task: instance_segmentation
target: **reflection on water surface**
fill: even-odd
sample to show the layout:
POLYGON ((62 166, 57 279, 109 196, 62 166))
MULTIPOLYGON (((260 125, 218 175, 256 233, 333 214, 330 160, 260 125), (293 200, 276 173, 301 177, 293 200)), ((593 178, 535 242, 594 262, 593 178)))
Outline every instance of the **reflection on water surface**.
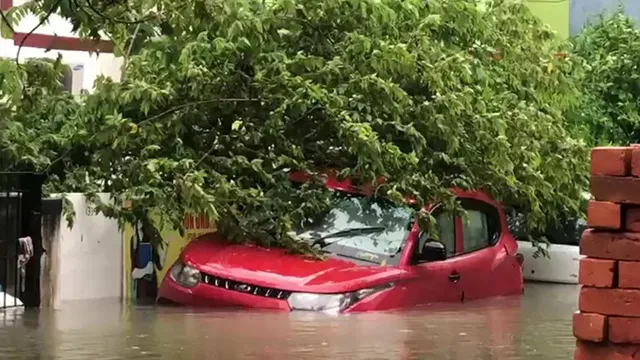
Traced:
POLYGON ((169 360, 232 359, 407 359, 470 360, 571 359, 575 344, 571 330, 571 317, 577 306, 578 286, 527 284, 525 296, 489 300, 461 305, 439 305, 408 312, 379 313, 334 317, 310 313, 286 313, 231 311, 217 312, 153 307, 123 308, 116 302, 67 303, 60 311, 41 310, 37 312, 8 311, 0 314, 0 359, 66 359, 70 360, 107 359, 165 359, 169 360))

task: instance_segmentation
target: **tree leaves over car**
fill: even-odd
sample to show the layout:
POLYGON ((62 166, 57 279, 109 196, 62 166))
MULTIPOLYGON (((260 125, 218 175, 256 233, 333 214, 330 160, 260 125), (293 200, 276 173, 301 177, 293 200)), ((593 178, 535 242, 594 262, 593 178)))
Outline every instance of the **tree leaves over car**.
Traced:
POLYGON ((121 82, 99 77, 92 92, 73 97, 59 89, 61 63, 31 60, 17 66, 12 59, 0 60, 0 137, 2 170, 35 170, 49 173, 48 192, 110 192, 116 205, 100 204, 99 210, 126 223, 148 218, 152 208, 176 228, 182 229, 184 214, 207 213, 227 239, 284 247, 297 252, 310 252, 309 244, 288 235, 295 226, 329 207, 331 194, 318 180, 296 187, 287 180, 291 169, 314 172, 336 168, 340 175, 374 185, 375 194, 400 204, 406 196, 414 197, 418 206, 439 201, 452 210, 458 206, 449 188, 480 189, 493 195, 507 206, 527 214, 527 227, 532 229, 581 214, 580 197, 587 184, 587 146, 570 132, 564 114, 579 103, 579 90, 572 76, 576 65, 569 48, 521 4, 513 1, 438 0, 271 0, 201 0, 189 2, 135 0, 107 3, 64 0, 30 3, 38 14, 51 10, 73 20, 80 33, 89 36, 108 35, 126 60, 121 82))

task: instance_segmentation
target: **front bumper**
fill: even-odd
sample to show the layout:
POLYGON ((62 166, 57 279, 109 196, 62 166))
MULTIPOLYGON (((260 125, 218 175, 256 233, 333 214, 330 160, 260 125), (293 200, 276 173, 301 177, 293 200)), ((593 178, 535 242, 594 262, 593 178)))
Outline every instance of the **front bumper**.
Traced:
POLYGON ((238 307, 287 311, 291 311, 287 301, 285 300, 244 293, 214 286, 202 282, 191 288, 186 288, 174 282, 170 277, 166 277, 161 286, 158 294, 159 302, 173 302, 182 305, 198 307, 238 307))

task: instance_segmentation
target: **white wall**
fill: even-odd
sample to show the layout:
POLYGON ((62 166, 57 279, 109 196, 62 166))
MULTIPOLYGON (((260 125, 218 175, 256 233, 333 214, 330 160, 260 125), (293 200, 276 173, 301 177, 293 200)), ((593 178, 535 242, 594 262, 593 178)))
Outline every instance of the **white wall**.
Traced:
MULTIPOLYGON (((67 194, 68 199, 72 202, 76 213, 76 217, 72 229, 68 228, 67 223, 63 215, 60 219, 60 226, 57 238, 53 240, 52 252, 51 256, 56 265, 51 270, 56 273, 51 275, 53 291, 53 306, 57 308, 62 302, 78 300, 112 299, 120 299, 122 295, 123 243, 122 233, 119 229, 116 221, 100 215, 95 215, 87 205, 85 195, 78 193, 67 194)), ((100 194, 101 199, 106 202, 110 200, 108 194, 100 194)))
MULTIPOLYGON (((103 75, 112 77, 114 80, 119 81, 120 77, 122 62, 122 58, 116 58, 113 54, 105 53, 98 55, 80 51, 70 51, 52 50, 45 53, 45 49, 23 47, 20 51, 20 61, 30 58, 41 57, 56 59, 60 53, 65 63, 76 65, 82 65, 84 69, 84 73, 82 81, 83 85, 82 88, 89 91, 93 88, 94 82, 97 76, 103 75)), ((38 28, 34 33, 46 35, 56 35, 62 37, 77 37, 72 32, 72 24, 56 15, 52 15, 48 23, 38 28)), ((13 39, 8 39, 0 38, 0 57, 16 58, 19 46, 15 45, 13 39)), ((18 24, 15 28, 16 32, 29 33, 39 23, 39 19, 35 16, 29 15, 18 24)), ((15 0, 14 4, 19 5, 25 2, 25 0, 15 0)))

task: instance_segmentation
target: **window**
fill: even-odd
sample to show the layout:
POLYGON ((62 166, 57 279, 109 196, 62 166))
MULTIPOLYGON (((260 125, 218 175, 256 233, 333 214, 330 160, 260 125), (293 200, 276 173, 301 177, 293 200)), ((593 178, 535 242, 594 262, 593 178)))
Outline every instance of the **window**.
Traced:
MULTIPOLYGON (((456 252, 456 244, 455 223, 453 214, 448 212, 441 212, 434 215, 436 222, 436 228, 438 232, 438 241, 444 245, 446 250, 447 258, 454 256, 456 252)), ((430 236, 426 231, 421 234, 415 254, 421 254, 422 251, 427 240, 436 238, 434 236, 430 236)))
POLYGON ((496 244, 500 235, 500 217, 498 211, 492 206, 486 203, 479 201, 467 199, 463 199, 462 205, 466 212, 466 216, 462 217, 463 239, 463 253, 471 252, 492 246, 496 244))
POLYGON ((508 226, 511 233, 518 241, 528 241, 529 236, 536 238, 546 237, 551 244, 579 246, 580 239, 582 234, 587 227, 585 219, 573 219, 556 221, 548 225, 544 232, 530 232, 527 228, 527 217, 521 213, 513 212, 507 218, 508 226))
POLYGON ((452 213, 447 212, 443 212, 436 216, 437 225, 439 238, 437 239, 445 246, 447 257, 453 256, 456 251, 455 246, 456 242, 455 235, 455 228, 454 217, 452 213))
POLYGON ((480 211, 472 210, 468 210, 466 217, 463 217, 463 236, 464 252, 471 252, 490 246, 489 233, 486 214, 480 211))
POLYGON ((298 236, 311 242, 323 237, 328 236, 326 244, 321 250, 336 256, 374 263, 384 263, 396 266, 400 259, 399 255, 410 231, 414 213, 412 209, 404 205, 400 206, 382 198, 370 197, 338 191, 334 191, 331 205, 323 212, 310 219, 296 230, 298 236), (365 229, 362 233, 357 231, 336 236, 330 235, 349 230, 365 229), (369 228, 375 228, 371 231, 365 231, 369 228))

